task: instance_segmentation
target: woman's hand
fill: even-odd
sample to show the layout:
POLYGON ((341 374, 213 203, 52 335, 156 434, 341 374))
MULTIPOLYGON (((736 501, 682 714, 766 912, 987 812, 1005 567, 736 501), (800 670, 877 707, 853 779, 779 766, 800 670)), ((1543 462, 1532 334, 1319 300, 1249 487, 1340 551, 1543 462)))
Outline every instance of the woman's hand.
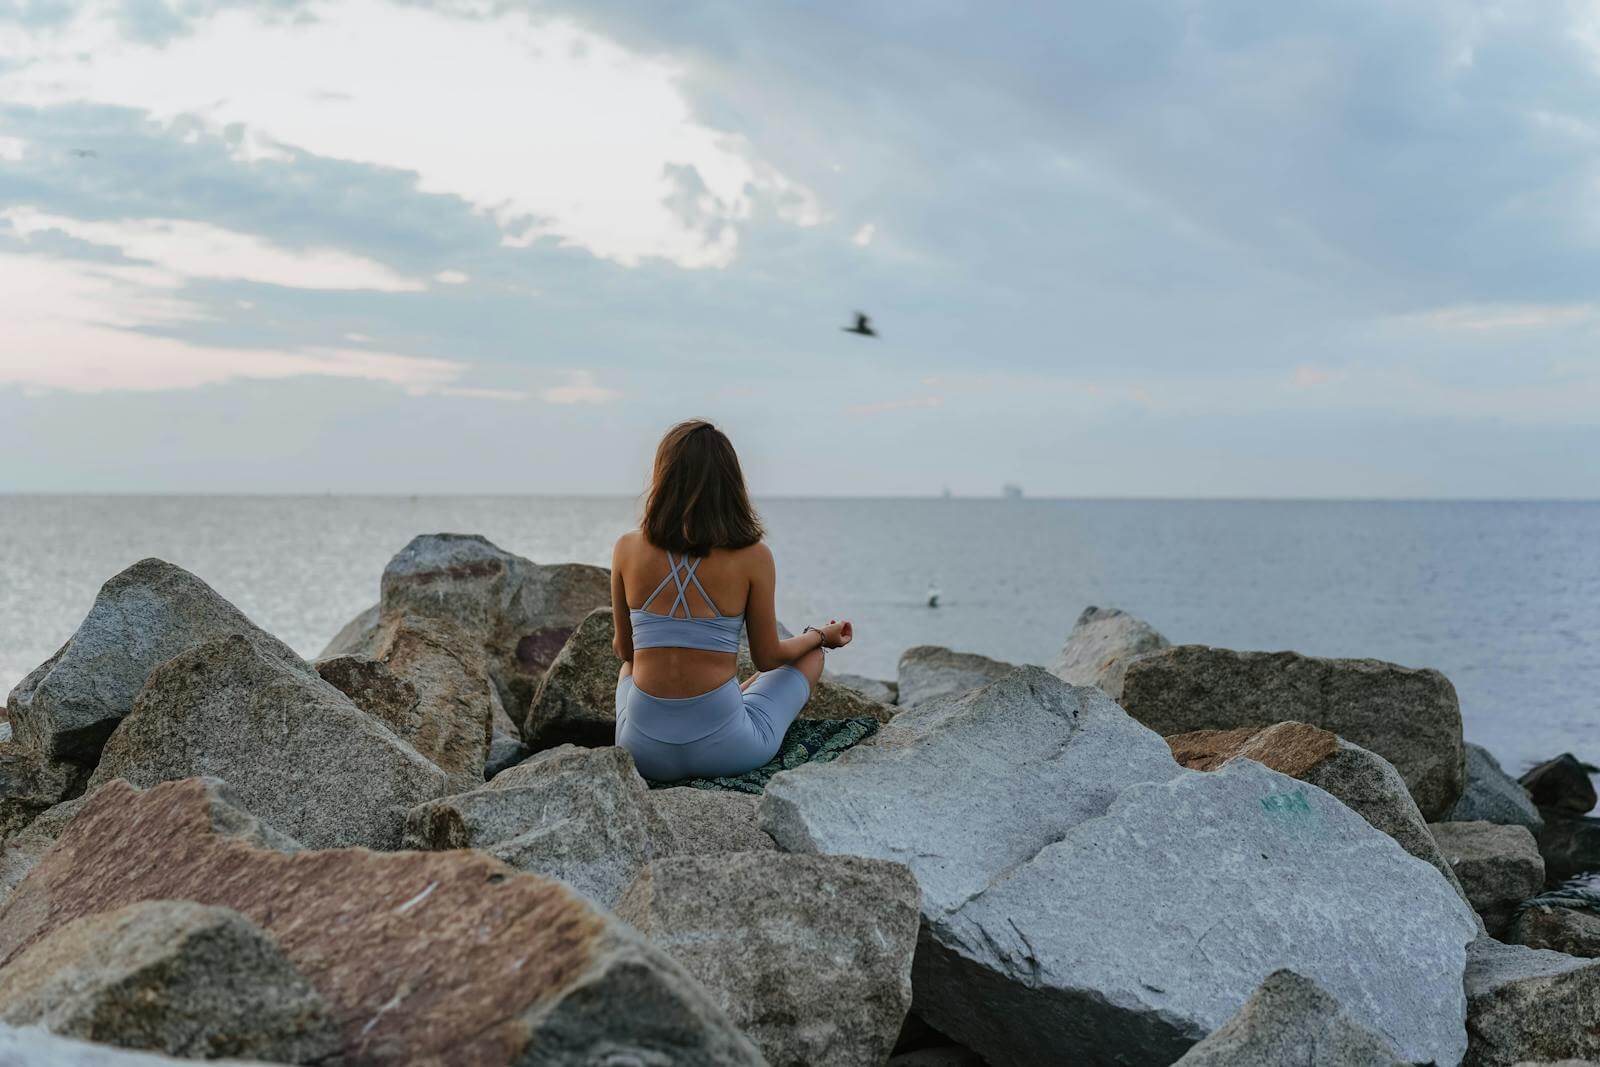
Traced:
POLYGON ((853 638, 853 624, 848 621, 831 620, 828 624, 818 628, 822 636, 822 642, 824 647, 832 649, 840 648, 850 643, 853 638))

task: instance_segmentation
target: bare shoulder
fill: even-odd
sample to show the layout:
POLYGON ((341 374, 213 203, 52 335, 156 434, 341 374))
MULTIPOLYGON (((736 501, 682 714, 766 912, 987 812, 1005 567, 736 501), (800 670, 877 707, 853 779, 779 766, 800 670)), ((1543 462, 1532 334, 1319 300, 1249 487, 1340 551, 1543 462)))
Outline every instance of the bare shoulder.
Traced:
POLYGON ((614 564, 634 557, 643 541, 643 535, 641 530, 633 529, 622 534, 614 544, 613 553, 614 564))
POLYGON ((749 573, 756 573, 770 569, 773 565, 773 557, 770 549, 764 541, 759 541, 751 545, 729 551, 729 557, 742 569, 749 573))

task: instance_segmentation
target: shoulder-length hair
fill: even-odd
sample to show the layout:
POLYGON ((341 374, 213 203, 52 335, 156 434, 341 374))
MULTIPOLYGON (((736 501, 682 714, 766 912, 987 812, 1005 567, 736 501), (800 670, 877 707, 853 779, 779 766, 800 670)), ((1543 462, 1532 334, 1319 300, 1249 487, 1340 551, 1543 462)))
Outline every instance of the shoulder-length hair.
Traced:
POLYGON ((765 532, 748 496, 737 454, 728 438, 708 421, 696 419, 679 423, 666 432, 657 449, 651 481, 647 491, 641 527, 648 542, 669 551, 703 557, 716 548, 742 548, 759 542, 765 532))

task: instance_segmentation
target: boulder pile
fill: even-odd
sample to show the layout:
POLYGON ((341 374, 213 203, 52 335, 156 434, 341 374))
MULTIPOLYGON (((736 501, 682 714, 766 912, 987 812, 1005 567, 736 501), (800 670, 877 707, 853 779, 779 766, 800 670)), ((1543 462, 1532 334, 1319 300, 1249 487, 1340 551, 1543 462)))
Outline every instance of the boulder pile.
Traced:
POLYGON ((142 560, 107 582, 76 633, 11 692, 0 740, 0 1064, 167 1065, 195 1060, 306 1064, 994 1065, 1029 1064, 1509 1064, 1600 1056, 1600 914, 1541 888, 1600 847, 1586 765, 1566 756, 1514 782, 1485 751, 1464 744, 1454 690, 1441 674, 1386 663, 1172 645, 1146 623, 1113 607, 1084 610, 1049 670, 928 645, 906 651, 894 682, 830 674, 814 689, 807 717, 876 719, 878 733, 829 762, 787 763, 759 796, 645 782, 613 738, 616 677, 606 570, 529 562, 473 535, 418 536, 384 568, 377 598, 310 663, 254 624, 197 577, 161 560, 142 560))

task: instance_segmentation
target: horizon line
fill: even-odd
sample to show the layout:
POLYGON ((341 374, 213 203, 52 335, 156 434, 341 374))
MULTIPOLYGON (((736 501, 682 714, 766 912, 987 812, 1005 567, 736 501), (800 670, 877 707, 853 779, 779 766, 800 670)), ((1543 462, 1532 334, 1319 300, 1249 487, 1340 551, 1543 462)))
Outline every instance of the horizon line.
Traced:
MULTIPOLYGON (((1328 496, 1162 495, 1025 495, 1013 498, 1000 494, 920 493, 753 494, 755 500, 786 501, 992 501, 1015 505, 1036 502, 1128 503, 1374 503, 1585 504, 1600 504, 1600 496, 1328 496)), ((465 499, 627 500, 640 498, 644 493, 502 492, 423 491, 419 492, 326 491, 269 491, 253 492, 194 490, 0 490, 0 498, 48 498, 301 499, 310 500, 331 498, 384 500, 465 499)))

